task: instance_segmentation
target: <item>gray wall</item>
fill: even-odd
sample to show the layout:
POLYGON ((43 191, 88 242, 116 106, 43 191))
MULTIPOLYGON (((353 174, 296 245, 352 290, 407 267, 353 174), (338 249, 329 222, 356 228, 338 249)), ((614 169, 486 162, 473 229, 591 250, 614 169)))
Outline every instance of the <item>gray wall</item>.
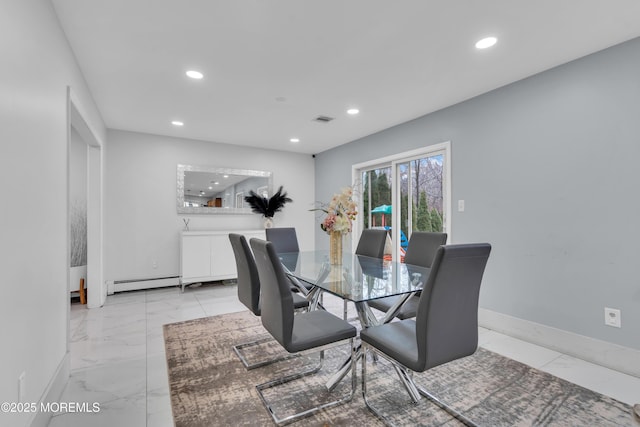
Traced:
POLYGON ((488 241, 494 246, 481 291, 481 307, 519 318, 640 350, 640 282, 636 270, 640 237, 639 169, 637 165, 640 155, 640 39, 635 39, 453 106, 320 154, 316 157, 316 197, 326 201, 336 189, 351 183, 351 164, 451 140, 453 207, 460 198, 466 201, 466 212, 452 214, 453 239, 454 243, 488 241), (604 306, 622 309, 622 329, 604 326, 604 306))
POLYGON ((176 207, 176 182, 177 164, 181 164, 272 171, 274 190, 282 185, 293 201, 274 217, 274 226, 292 226, 297 228, 301 248, 312 249, 314 244, 313 215, 309 210, 315 200, 313 191, 314 163, 310 155, 260 149, 123 131, 109 130, 105 164, 105 280, 118 280, 173 276, 179 275, 179 233, 184 227, 183 218, 190 218, 190 230, 233 230, 258 229, 263 227, 262 217, 258 214, 234 215, 178 214, 176 207))

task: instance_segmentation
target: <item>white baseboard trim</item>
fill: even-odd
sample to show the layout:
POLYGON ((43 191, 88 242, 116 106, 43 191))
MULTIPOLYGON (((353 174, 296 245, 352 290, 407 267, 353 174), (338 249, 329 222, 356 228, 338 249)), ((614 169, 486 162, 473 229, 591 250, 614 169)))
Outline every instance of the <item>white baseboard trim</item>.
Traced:
MULTIPOLYGON (((44 392, 38 404, 39 409, 43 403, 52 402, 59 402, 63 391, 68 381, 70 373, 70 358, 69 352, 66 352, 55 373, 44 392)), ((32 427, 47 427, 52 417, 52 413, 37 411, 34 417, 29 424, 32 427)))
POLYGON ((117 292, 121 292, 134 290, 158 288, 163 287, 176 286, 180 286, 180 279, 177 275, 173 277, 153 278, 145 279, 127 280, 107 281, 107 294, 111 295, 117 292))
POLYGON ((640 378, 640 351, 630 348, 566 331, 514 317, 486 309, 479 308, 479 325, 486 328, 535 344, 587 361, 640 378))

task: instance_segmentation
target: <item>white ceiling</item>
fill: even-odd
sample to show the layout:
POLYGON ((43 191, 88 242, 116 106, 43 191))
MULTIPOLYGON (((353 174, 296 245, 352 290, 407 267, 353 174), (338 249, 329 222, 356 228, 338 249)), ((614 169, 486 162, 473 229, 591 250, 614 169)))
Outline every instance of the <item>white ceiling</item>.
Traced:
POLYGON ((51 0, 97 104, 108 128, 308 153, 316 153, 418 117, 615 44, 640 36, 640 0, 225 0, 51 0), (474 42, 490 34, 499 38, 495 47, 483 51, 475 50, 474 42), (183 73, 193 68, 206 74, 200 82, 189 79, 183 73), (318 114, 336 118, 326 125, 312 121, 318 114), (358 116, 348 116, 345 111, 352 106, 362 110, 358 116), (182 128, 171 126, 172 119, 185 121, 182 128), (301 138, 299 143, 288 142, 291 137, 301 138))

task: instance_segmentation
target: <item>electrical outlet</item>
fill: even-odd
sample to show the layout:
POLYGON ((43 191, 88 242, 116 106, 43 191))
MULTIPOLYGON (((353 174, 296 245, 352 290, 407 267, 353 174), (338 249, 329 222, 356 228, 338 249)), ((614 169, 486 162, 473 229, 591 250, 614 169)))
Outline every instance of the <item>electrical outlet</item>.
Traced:
POLYGON ((24 403, 26 400, 26 372, 22 372, 19 377, 18 380, 18 398, 20 403, 24 403))
POLYGON ((458 200, 458 211, 460 212, 464 212, 465 208, 465 201, 461 199, 462 200, 458 200))
POLYGON ((621 328, 621 312, 619 309, 615 309, 606 307, 604 308, 605 318, 605 325, 614 327, 621 328))
POLYGON ((153 260, 152 263, 152 267, 153 269, 157 269, 158 267, 157 261, 155 260, 153 260))

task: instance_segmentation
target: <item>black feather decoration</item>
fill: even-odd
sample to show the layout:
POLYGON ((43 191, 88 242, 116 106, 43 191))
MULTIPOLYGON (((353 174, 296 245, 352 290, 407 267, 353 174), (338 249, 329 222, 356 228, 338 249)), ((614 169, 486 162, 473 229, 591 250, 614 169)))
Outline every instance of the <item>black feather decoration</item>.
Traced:
POLYGON ((275 214, 277 212, 281 211, 285 204, 293 201, 291 198, 287 197, 287 193, 282 191, 284 187, 280 186, 277 192, 272 197, 268 199, 257 194, 253 191, 248 192, 251 194, 243 199, 251 206, 252 212, 260 214, 268 218, 272 218, 275 214))
POLYGON ((249 196, 245 196, 244 200, 251 206, 252 212, 264 215, 265 217, 268 207, 268 201, 265 197, 260 196, 253 191, 250 191, 249 196))

